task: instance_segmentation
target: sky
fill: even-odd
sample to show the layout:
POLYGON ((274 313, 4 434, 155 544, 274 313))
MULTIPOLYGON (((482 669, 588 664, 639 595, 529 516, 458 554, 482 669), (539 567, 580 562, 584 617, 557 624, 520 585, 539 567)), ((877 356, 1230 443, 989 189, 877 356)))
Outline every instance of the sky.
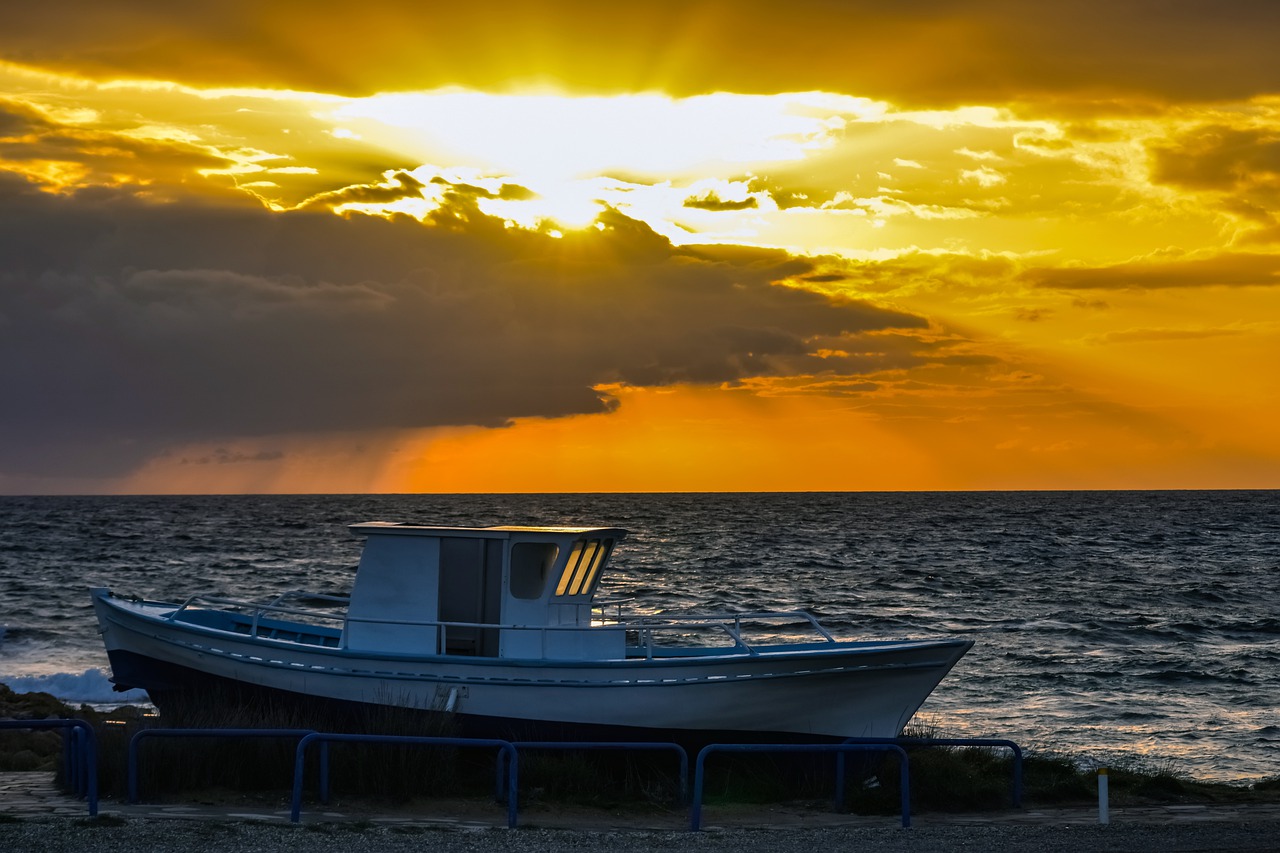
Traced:
POLYGON ((593 3, 557 0, 441 6, 409 0, 158 3, 48 1, 4 10, 0 45, 0 493, 501 492, 1280 488, 1280 3, 979 0, 593 3))

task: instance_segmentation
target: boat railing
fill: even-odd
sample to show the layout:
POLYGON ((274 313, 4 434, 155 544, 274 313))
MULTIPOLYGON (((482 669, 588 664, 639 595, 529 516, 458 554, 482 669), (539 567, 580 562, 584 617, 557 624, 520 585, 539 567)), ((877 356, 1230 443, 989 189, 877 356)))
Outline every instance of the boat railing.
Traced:
MULTIPOLYGON (((453 638, 457 639, 461 631, 491 630, 539 633, 542 653, 545 658, 548 650, 548 635, 554 633, 579 633, 600 631, 600 626, 575 624, 553 625, 532 625, 455 621, 423 620, 408 620, 400 618, 361 617, 349 618, 344 625, 342 648, 348 648, 346 626, 352 623, 364 625, 383 625, 405 628, 434 629, 436 649, 443 650, 449 649, 451 628, 456 630, 453 638)), ((474 639, 468 635, 467 640, 474 639)), ((610 625, 619 628, 623 626, 610 625)))
POLYGON ((166 617, 167 621, 177 621, 181 613, 202 604, 241 609, 251 619, 250 636, 258 636, 263 618, 276 615, 304 617, 333 623, 342 629, 341 647, 346 648, 349 622, 435 629, 437 649, 448 649, 450 629, 469 632, 494 629, 540 632, 542 649, 548 648, 548 633, 593 631, 608 628, 627 631, 629 644, 644 649, 646 658, 653 658, 663 635, 719 633, 729 638, 734 649, 754 656, 759 652, 748 638, 748 632, 759 628, 749 623, 781 620, 800 621, 824 642, 835 643, 836 639, 813 615, 802 610, 707 614, 672 614, 628 616, 621 609, 630 599, 610 599, 593 604, 591 624, 532 625, 497 623, 364 617, 351 620, 345 609, 334 613, 320 606, 308 607, 290 603, 302 600, 340 605, 348 605, 350 597, 296 590, 280 594, 266 603, 202 594, 192 595, 166 617))
POLYGON ((175 621, 182 612, 200 604, 207 604, 241 609, 251 616, 251 636, 257 636, 263 615, 284 615, 299 616, 342 624, 346 621, 345 611, 334 613, 316 606, 310 607, 285 604, 289 600, 305 599, 313 601, 323 601, 338 605, 349 605, 349 596, 316 593, 302 590, 292 590, 280 594, 269 602, 253 602, 204 594, 192 595, 166 617, 167 621, 175 621))
POLYGON ((625 627, 637 632, 638 645, 644 648, 648 658, 654 657, 655 632, 721 631, 733 641, 734 647, 750 655, 759 654, 754 646, 746 639, 744 623, 778 619, 801 620, 827 643, 836 643, 837 639, 810 614, 801 610, 791 611, 770 611, 716 614, 670 614, 636 617, 625 623, 625 627))
MULTIPOLYGON (((801 611, 771 611, 767 612, 725 614, 718 616, 691 614, 675 614, 658 617, 641 617, 629 621, 609 622, 605 627, 636 633, 638 646, 644 648, 646 658, 653 658, 660 643, 654 638, 664 632, 718 631, 729 637, 735 650, 753 656, 760 653, 746 637, 747 622, 774 619, 802 619, 826 644, 839 642, 812 615, 801 611)), ((589 632, 601 630, 602 625, 593 621, 592 626, 576 624, 550 625, 524 625, 496 623, 426 620, 409 620, 393 618, 360 617, 349 621, 364 624, 431 629, 435 631, 435 644, 438 649, 448 649, 450 629, 470 631, 495 629, 538 633, 544 656, 548 648, 548 636, 555 633, 589 632)))
POLYGON ((593 627, 615 626, 621 624, 625 621, 624 608, 632 605, 635 599, 631 597, 604 597, 596 596, 591 605, 591 623, 593 627))

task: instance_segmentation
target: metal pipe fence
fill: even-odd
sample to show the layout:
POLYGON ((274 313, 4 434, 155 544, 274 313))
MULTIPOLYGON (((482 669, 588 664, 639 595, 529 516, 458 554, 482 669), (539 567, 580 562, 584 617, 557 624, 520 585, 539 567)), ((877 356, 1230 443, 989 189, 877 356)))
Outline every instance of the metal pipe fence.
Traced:
MULTIPOLYGON (((305 772, 306 748, 314 742, 324 746, 333 742, 438 746, 485 747, 497 747, 499 751, 495 768, 495 779, 502 779, 502 763, 505 757, 511 769, 508 777, 506 796, 508 811, 508 828, 516 827, 518 808, 516 786, 518 775, 518 755, 510 742, 504 740, 415 736, 311 732, 301 739, 296 747, 290 818, 293 823, 300 822, 302 789, 305 772)), ((320 786, 321 802, 328 802, 329 780, 328 768, 322 763, 320 786)))
POLYGON ((43 720, 0 720, 0 729, 60 729, 64 732, 63 753, 63 765, 69 787, 76 792, 77 796, 86 800, 89 816, 97 817, 99 802, 98 791, 98 752, 96 735, 93 729, 86 721, 77 719, 47 719, 43 720))
MULTIPOLYGON (((139 731, 129 740, 127 763, 127 800, 131 805, 138 802, 138 780, 140 760, 140 747, 143 740, 162 738, 225 738, 229 739, 252 738, 303 738, 314 730, 289 729, 214 728, 152 728, 139 731)), ((327 763, 327 751, 322 756, 322 765, 327 763)))
MULTIPOLYGON (((984 738, 849 738, 842 742, 850 744, 894 744, 907 748, 922 748, 956 746, 991 748, 1005 748, 1012 751, 1012 774, 1011 791, 1012 807, 1021 809, 1023 782, 1023 752, 1020 746, 1012 740, 984 738)), ((845 771, 845 757, 840 753, 837 757, 837 797, 843 801, 846 776, 845 771)))

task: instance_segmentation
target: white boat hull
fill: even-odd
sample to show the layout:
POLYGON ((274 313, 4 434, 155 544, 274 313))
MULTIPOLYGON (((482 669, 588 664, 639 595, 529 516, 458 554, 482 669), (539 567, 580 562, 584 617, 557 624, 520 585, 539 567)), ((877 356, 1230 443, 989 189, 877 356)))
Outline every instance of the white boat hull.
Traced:
POLYGON ((896 736, 950 669, 973 644, 969 640, 845 642, 763 647, 756 653, 732 652, 664 658, 633 658, 604 661, 513 660, 446 655, 371 654, 294 642, 266 640, 164 618, 162 605, 116 598, 99 589, 93 599, 117 686, 146 689, 163 712, 166 699, 180 693, 196 693, 218 680, 306 700, 451 712, 475 732, 496 733, 505 726, 515 731, 626 731, 629 736, 661 741, 713 737, 815 739, 896 736))

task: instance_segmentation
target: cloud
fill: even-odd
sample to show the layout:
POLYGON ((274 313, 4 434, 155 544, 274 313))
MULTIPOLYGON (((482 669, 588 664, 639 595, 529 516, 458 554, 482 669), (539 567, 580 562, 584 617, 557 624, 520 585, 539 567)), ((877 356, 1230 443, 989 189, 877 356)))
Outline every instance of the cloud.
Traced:
POLYGON ((280 451, 262 451, 255 453, 247 453, 237 452, 220 447, 213 450, 209 455, 192 458, 184 457, 178 463, 182 465, 238 464, 247 463, 274 462, 284 459, 284 453, 280 451))
POLYGON ((407 198, 422 199, 425 185, 406 170, 392 170, 385 174, 383 181, 371 184, 357 184, 316 194, 299 205, 300 208, 317 208, 330 209, 346 204, 364 204, 387 205, 407 198))
POLYGON ((1280 128, 1239 128, 1217 125, 1205 126, 1150 146, 1153 159, 1152 176, 1154 181, 1192 188, 1230 192, 1265 185, 1280 191, 1280 128))
POLYGON ((961 292, 990 291, 1001 283, 1014 281, 1020 268, 1019 263, 1011 258, 996 254, 980 256, 939 252, 909 251, 877 261, 831 260, 823 273, 807 276, 806 280, 814 287, 833 293, 884 294, 898 298, 920 292, 961 292))
POLYGON ((758 199, 754 196, 749 196, 743 199, 735 200, 722 200, 715 191, 708 191, 702 195, 685 199, 683 207, 714 211, 731 211, 758 208, 758 199))
POLYGON ((1243 243, 1266 243, 1280 241, 1280 221, 1276 213, 1280 208, 1280 115, 1272 108, 1261 126, 1232 127, 1220 124, 1205 125, 1149 146, 1152 181, 1212 195, 1222 209, 1243 221, 1247 229, 1240 236, 1243 243))
POLYGON ((10 99, 0 98, 0 161, 6 170, 24 174, 54 186, 68 187, 138 183, 137 173, 140 162, 146 164, 148 184, 180 183, 195 171, 227 168, 232 162, 208 148, 181 140, 148 138, 136 129, 129 131, 91 128, 62 120, 36 107, 10 99))
POLYGON ((546 80, 583 92, 664 90, 676 94, 836 90, 917 103, 960 103, 1049 93, 1138 93, 1165 100, 1225 100, 1280 90, 1280 66, 1273 61, 1280 9, 1269 0, 1224 0, 1213 5, 1146 0, 1030 4, 1016 0, 924 0, 899 6, 870 0, 718 3, 657 0, 639 10, 631 5, 606 8, 587 0, 444 5, 395 0, 367 2, 354 17, 344 5, 281 0, 267 7, 244 0, 192 0, 178 5, 132 0, 97 5, 76 0, 51 0, 38 4, 11 4, 0 37, 0 56, 88 74, 366 94, 457 85, 494 90, 546 80), (814 49, 818 42, 842 45, 840 52, 814 49))
POLYGON ((1006 176, 993 169, 983 167, 975 170, 962 170, 960 174, 962 182, 976 184, 981 187, 988 188, 1004 184, 1007 180, 1006 176))
POLYGON ((1155 289, 1221 286, 1257 286, 1272 287, 1280 285, 1280 255, 1245 253, 1224 253, 1208 258, 1169 260, 1147 260, 1101 267, 1039 269, 1027 271, 1023 277, 1037 286, 1068 290, 1095 289, 1155 289))
POLYGON ((516 418, 608 412, 611 403, 593 388, 605 384, 733 383, 750 377, 830 370, 816 351, 833 339, 887 329, 924 329, 922 317, 780 283, 820 273, 816 262, 777 251, 708 247, 677 249, 643 224, 607 209, 595 228, 565 234, 564 239, 508 227, 477 209, 475 195, 451 190, 425 224, 409 218, 341 217, 320 210, 274 213, 257 206, 207 205, 186 199, 154 205, 112 188, 52 196, 13 176, 0 176, 0 328, 0 396, 12 402, 0 424, 0 474, 108 476, 127 472, 155 454, 192 442, 228 443, 241 436, 449 425, 502 425, 516 418))
POLYGON ((1091 335, 1085 339, 1087 343, 1099 345, 1201 340, 1226 336, 1237 336, 1245 333, 1244 329, 1237 327, 1232 328, 1200 329, 1150 328, 1134 328, 1115 331, 1099 335, 1091 335))

